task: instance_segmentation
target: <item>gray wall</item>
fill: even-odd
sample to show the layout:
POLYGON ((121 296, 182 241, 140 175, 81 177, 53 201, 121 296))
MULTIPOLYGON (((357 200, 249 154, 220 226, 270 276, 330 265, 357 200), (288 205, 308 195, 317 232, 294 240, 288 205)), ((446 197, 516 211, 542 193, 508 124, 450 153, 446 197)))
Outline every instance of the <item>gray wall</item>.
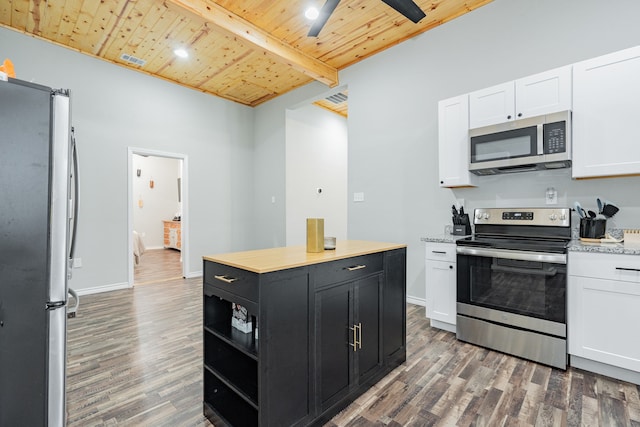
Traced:
POLYGON ((80 218, 76 255, 82 258, 83 267, 75 270, 70 286, 83 293, 126 286, 128 281, 127 180, 127 146, 188 155, 189 165, 188 177, 190 249, 189 255, 190 275, 196 275, 202 268, 201 255, 253 248, 252 232, 253 174, 253 109, 176 85, 5 29, 0 28, 0 54, 13 60, 18 78, 55 87, 72 89, 72 114, 79 149, 81 186, 80 218))
MULTIPOLYGON (((458 198, 465 198, 465 208, 526 205, 543 207, 545 188, 553 185, 558 191, 559 205, 571 206, 575 200, 594 208, 597 195, 611 200, 621 205, 621 211, 611 225, 640 227, 640 197, 635 189, 640 182, 640 178, 623 178, 577 181, 571 180, 569 171, 521 174, 517 176, 483 178, 479 188, 459 190, 441 189, 438 185, 437 104, 439 100, 610 52, 640 44, 637 18, 640 14, 640 2, 633 0, 619 0, 606 7, 596 0, 496 0, 490 4, 340 72, 341 84, 349 85, 349 177, 348 238, 408 243, 408 294, 417 300, 424 299, 424 249, 419 237, 443 233, 444 225, 450 223, 450 206, 458 198), (352 192, 365 192, 365 203, 352 203, 352 192)), ((324 89, 314 86, 304 88, 305 95, 295 91, 256 109, 256 129, 272 125, 268 139, 256 134, 256 144, 266 144, 276 151, 284 148, 282 124, 270 122, 271 118, 284 114, 282 109, 324 89)), ((272 178, 257 167, 256 179, 264 187, 277 186, 282 177, 272 178)), ((263 199, 256 197, 256 211, 264 210, 263 199)), ((267 245, 266 235, 258 233, 259 244, 267 245)))
MULTIPOLYGON (((550 174, 528 174, 507 178, 484 178, 479 188, 460 190, 439 189, 437 182, 437 104, 438 100, 613 51, 640 44, 637 18, 640 14, 640 1, 618 0, 605 7, 597 0, 496 0, 490 4, 340 72, 341 84, 349 86, 349 175, 348 238, 408 243, 408 294, 417 299, 424 298, 424 266, 421 236, 440 233, 450 220, 449 207, 456 198, 465 198, 465 208, 511 204, 542 205, 545 188, 551 184, 558 189, 560 204, 570 205, 575 199, 588 206, 597 195, 612 200, 621 206, 615 225, 640 227, 640 201, 634 189, 640 178, 572 181, 567 171, 550 174), (365 202, 353 204, 351 193, 365 192, 365 202)), ((122 284, 127 281, 127 150, 129 146, 189 155, 190 264, 197 274, 202 254, 285 245, 285 159, 286 111, 329 90, 317 81, 253 109, 209 96, 0 28, 0 53, 14 61, 19 78, 73 90, 73 113, 81 154, 82 198, 78 256, 83 257, 83 267, 75 272, 72 286, 83 290, 122 284)))

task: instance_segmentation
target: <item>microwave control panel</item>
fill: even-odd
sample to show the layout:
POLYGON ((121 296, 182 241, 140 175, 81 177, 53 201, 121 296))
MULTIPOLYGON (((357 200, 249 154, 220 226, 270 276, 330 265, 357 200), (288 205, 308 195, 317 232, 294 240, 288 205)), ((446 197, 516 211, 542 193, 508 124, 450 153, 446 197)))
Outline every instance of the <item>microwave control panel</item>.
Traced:
POLYGON ((567 151, 566 142, 566 121, 560 121, 558 122, 543 124, 543 140, 544 154, 549 154, 562 153, 567 151))

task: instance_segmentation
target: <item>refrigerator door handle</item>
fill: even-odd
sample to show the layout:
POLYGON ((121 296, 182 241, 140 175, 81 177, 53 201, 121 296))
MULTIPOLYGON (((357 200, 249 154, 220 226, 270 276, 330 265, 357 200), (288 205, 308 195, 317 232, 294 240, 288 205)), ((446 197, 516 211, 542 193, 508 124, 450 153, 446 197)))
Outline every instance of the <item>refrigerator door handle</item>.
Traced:
POLYGON ((79 198, 79 182, 78 171, 79 167, 78 162, 77 146, 75 138, 75 131, 74 127, 71 127, 71 145, 73 184, 74 192, 72 201, 70 199, 71 208, 69 212, 72 217, 72 231, 69 250, 69 257, 72 261, 75 255, 75 249, 77 230, 79 198))

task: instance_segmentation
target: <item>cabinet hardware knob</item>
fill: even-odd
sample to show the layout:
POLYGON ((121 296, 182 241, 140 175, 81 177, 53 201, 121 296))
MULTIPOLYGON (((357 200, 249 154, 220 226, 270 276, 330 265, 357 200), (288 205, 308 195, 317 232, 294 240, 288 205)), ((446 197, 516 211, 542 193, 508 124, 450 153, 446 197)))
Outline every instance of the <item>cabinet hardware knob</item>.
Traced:
POLYGON ((450 265, 449 268, 452 269, 453 269, 453 265, 450 265))
POLYGON ((523 114, 522 113, 518 113, 518 117, 522 117, 523 114))
POLYGON ((222 281, 229 284, 234 282, 238 280, 237 278, 229 277, 228 277, 225 275, 214 275, 214 278, 218 280, 222 281))
POLYGON ((513 117, 510 115, 508 115, 507 118, 509 120, 513 117))
POLYGON ((353 271, 362 269, 366 268, 366 265, 357 265, 355 266, 347 267, 348 272, 349 271, 353 271))

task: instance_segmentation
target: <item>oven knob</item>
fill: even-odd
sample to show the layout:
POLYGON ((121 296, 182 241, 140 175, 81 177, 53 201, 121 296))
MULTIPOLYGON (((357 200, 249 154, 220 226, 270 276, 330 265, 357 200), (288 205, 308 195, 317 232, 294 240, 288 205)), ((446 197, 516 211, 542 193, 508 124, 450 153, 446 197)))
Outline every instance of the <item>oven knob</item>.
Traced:
POLYGON ((478 212, 475 217, 477 220, 481 220, 482 218, 482 213, 478 212))
POLYGON ((552 213, 549 217, 550 220, 553 221, 557 220, 558 218, 556 214, 554 213, 552 213))
POLYGON ((559 217, 561 221, 565 221, 567 219, 565 214, 560 214, 560 217, 559 217))
POLYGON ((485 212, 483 215, 483 219, 488 220, 490 218, 490 214, 485 212))

